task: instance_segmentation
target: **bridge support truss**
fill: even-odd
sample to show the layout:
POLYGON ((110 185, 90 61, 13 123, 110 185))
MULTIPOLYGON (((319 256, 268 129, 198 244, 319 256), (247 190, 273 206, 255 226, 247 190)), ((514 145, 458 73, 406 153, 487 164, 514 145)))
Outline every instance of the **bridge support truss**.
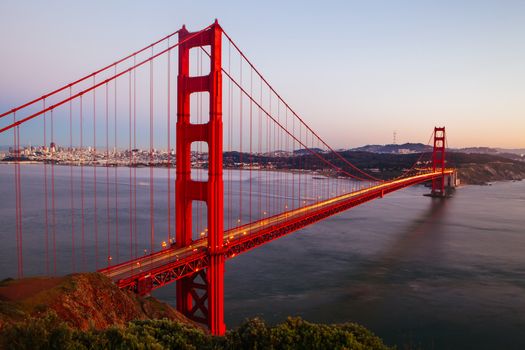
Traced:
POLYGON ((213 335, 222 335, 225 331, 223 301, 224 254, 223 249, 223 162, 222 157, 223 147, 222 97, 221 38, 222 30, 216 21, 209 29, 196 35, 188 32, 184 26, 179 34, 179 54, 177 132, 176 157, 176 244, 178 248, 186 247, 192 244, 192 201, 204 201, 207 206, 208 240, 207 252, 210 263, 207 268, 177 281, 176 288, 177 309, 189 318, 207 325, 213 335), (192 142, 206 142, 208 146, 209 160, 207 181, 195 181, 191 179, 191 146, 192 142), (190 120, 190 94, 209 92, 209 122, 202 124, 193 124, 190 120), (203 76, 190 76, 190 48, 210 46, 210 74, 203 76), (193 37, 185 41, 189 36, 193 37))
POLYGON ((433 172, 441 171, 442 175, 441 177, 432 180, 432 190, 431 195, 434 197, 443 197, 446 195, 445 188, 445 127, 435 127, 434 132, 434 140, 432 160, 433 172))

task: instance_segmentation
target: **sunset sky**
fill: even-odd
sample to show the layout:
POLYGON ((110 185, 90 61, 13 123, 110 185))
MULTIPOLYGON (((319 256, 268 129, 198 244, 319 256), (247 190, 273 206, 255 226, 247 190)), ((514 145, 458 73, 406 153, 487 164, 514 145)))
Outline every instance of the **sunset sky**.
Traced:
POLYGON ((222 26, 288 102, 315 130, 335 147, 353 147, 374 143, 391 143, 394 130, 399 142, 426 142, 433 126, 447 126, 450 147, 482 146, 525 148, 525 1, 313 1, 124 1, 21 1, 5 0, 0 3, 0 108, 2 112, 95 70, 185 25, 191 30, 201 29, 217 18, 222 26))

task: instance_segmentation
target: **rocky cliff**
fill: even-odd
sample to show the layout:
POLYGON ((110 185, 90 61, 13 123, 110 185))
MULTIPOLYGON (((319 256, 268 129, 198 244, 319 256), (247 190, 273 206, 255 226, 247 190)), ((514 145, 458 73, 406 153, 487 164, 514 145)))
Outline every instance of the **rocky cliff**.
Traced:
POLYGON ((492 163, 480 164, 463 164, 458 167, 458 173, 461 183, 481 185, 496 181, 511 181, 509 180, 517 181, 525 179, 525 163, 521 166, 515 163, 497 162, 490 162, 492 163))
POLYGON ((126 325, 130 320, 167 319, 193 325, 193 323, 170 306, 151 297, 141 297, 128 292, 122 291, 106 277, 97 273, 85 273, 81 274, 74 274, 63 277, 27 278, 16 280, 5 280, 0 283, 0 330, 4 324, 26 319, 28 316, 41 317, 53 312, 73 328, 82 330, 93 329, 103 329, 117 325, 126 325))
POLYGON ((525 162, 506 158, 500 156, 485 154, 477 154, 455 153, 450 152, 447 157, 447 166, 458 168, 458 174, 462 183, 467 184, 485 184, 489 182, 509 180, 520 180, 525 179, 525 162))

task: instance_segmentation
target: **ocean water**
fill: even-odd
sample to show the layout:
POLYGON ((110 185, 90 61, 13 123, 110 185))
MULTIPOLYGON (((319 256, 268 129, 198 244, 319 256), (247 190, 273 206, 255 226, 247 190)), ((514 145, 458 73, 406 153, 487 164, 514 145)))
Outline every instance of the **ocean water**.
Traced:
MULTIPOLYGON (((445 200, 433 199, 423 196, 429 190, 422 186, 409 188, 355 208, 233 259, 226 264, 225 292, 225 315, 227 326, 232 327, 249 317, 260 316, 270 323, 282 322, 289 315, 302 317, 312 322, 339 323, 351 321, 361 323, 383 338, 388 344, 427 349, 525 349, 525 307, 525 182, 502 182, 487 186, 465 186, 458 189, 453 197, 445 200)), ((159 297, 174 304, 174 288, 156 291, 159 297)))
MULTIPOLYGON (((225 318, 228 327, 234 327, 247 318, 260 316, 270 323, 282 322, 287 316, 300 316, 310 321, 327 323, 358 322, 369 328, 391 345, 428 349, 525 349, 525 339, 522 335, 525 328, 525 182, 500 182, 487 186, 465 186, 458 189, 452 198, 441 200, 422 196, 429 190, 422 186, 412 187, 355 208, 232 259, 226 263, 225 290, 225 318)), ((105 221, 106 205, 106 168, 97 168, 98 211, 85 210, 85 252, 81 248, 79 168, 55 166, 56 273, 61 274, 103 267, 107 262, 107 251, 101 246, 95 260, 94 228, 103 242, 108 232, 115 243, 114 222, 105 221), (70 171, 73 171, 73 227, 71 221, 70 171), (71 249, 72 235, 76 246, 74 256, 71 249)), ((43 166, 26 164, 22 169, 24 274, 29 275, 54 274, 54 254, 51 244, 52 229, 48 226, 48 256, 45 260, 43 181, 43 166)), ((13 166, 1 165, 0 170, 0 238, 2 242, 0 258, 0 278, 16 275, 16 253, 13 166)), ((146 248, 149 241, 149 173, 147 169, 138 169, 138 241, 146 248)), ((156 205, 155 210, 156 244, 163 240, 167 218, 166 169, 156 169, 154 175, 156 205)), ((125 260, 129 213, 127 206, 129 168, 119 168, 116 173, 120 202, 120 256, 125 260)), ((175 305, 175 287, 171 285, 153 292, 156 297, 175 305)), ((234 171, 233 181, 246 181, 248 172, 234 171)), ((94 182, 86 175, 85 190, 93 192, 94 182)), ((92 198, 85 198, 86 209, 93 206, 92 198)), ((93 174, 93 169, 85 167, 85 174, 93 174)), ((52 218, 48 201, 48 221, 52 218)), ((234 200, 232 210, 238 210, 234 200)), ((110 194, 110 208, 114 200, 110 194)), ((115 170, 110 168, 112 178, 115 170)))

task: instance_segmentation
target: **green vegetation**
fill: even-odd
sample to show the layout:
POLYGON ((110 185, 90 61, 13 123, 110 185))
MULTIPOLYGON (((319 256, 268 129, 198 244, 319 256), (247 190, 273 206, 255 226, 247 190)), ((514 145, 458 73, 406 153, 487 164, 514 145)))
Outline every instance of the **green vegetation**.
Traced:
POLYGON ((5 349, 252 349, 256 350, 271 349, 390 349, 381 340, 364 327, 351 323, 336 325, 313 324, 298 318, 289 318, 284 323, 271 327, 258 318, 247 321, 237 328, 228 332, 224 337, 214 337, 189 325, 168 320, 150 320, 134 321, 123 327, 113 327, 103 330, 92 330, 82 331, 71 328, 52 313, 42 318, 30 318, 18 323, 7 324, 0 333, 0 348, 5 349))

